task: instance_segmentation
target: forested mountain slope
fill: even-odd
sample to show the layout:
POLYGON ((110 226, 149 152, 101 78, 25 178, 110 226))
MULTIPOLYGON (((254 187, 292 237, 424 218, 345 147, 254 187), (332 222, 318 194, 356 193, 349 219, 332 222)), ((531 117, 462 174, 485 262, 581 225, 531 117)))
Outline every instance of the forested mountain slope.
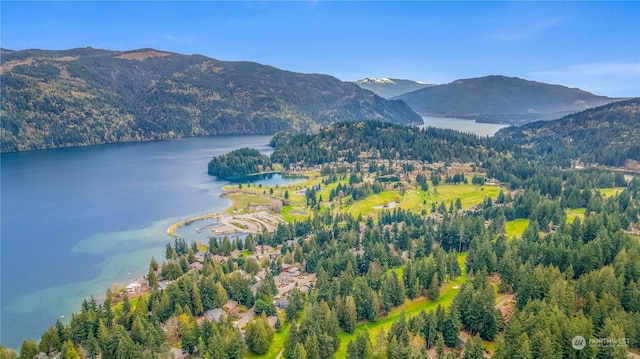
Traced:
POLYGON ((326 75, 294 73, 251 62, 225 62, 199 55, 189 56, 147 49, 124 52, 82 48, 62 51, 28 50, 19 51, 1 50, 2 104, 0 115, 2 119, 2 152, 119 142, 221 134, 269 134, 284 130, 307 130, 336 121, 381 120, 399 123, 422 123, 420 117, 401 101, 388 101, 351 83, 347 83, 326 75))
POLYGON ((617 102, 564 117, 558 120, 545 122, 541 121, 517 127, 504 128, 496 134, 496 139, 509 139, 523 146, 532 147, 542 154, 552 154, 558 157, 578 159, 583 162, 617 166, 634 165, 628 161, 640 161, 640 97, 629 100, 617 102))
POLYGON ((276 148, 271 156, 272 161, 282 163, 286 169, 290 163, 310 166, 337 161, 353 162, 359 157, 388 159, 415 160, 433 162, 462 161, 460 162, 483 161, 489 157, 500 157, 499 153, 505 149, 502 144, 480 137, 451 130, 432 128, 422 129, 374 121, 366 122, 338 123, 324 128, 317 133, 309 134, 278 133, 271 139, 271 145, 276 148))
POLYGON ((407 103, 410 107, 421 115, 447 117, 466 118, 486 122, 509 123, 516 124, 529 122, 537 120, 547 120, 560 118, 564 115, 609 103, 616 100, 602 96, 598 96, 582 90, 521 79, 513 77, 497 76, 488 76, 484 77, 457 80, 451 83, 417 90, 397 97, 407 103))

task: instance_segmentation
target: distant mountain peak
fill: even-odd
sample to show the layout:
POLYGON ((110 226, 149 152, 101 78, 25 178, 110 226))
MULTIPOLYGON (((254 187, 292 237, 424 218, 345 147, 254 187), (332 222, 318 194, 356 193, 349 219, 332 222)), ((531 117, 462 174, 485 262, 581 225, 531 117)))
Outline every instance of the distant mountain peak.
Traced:
POLYGON ((428 83, 403 79, 381 78, 365 78, 355 82, 355 84, 364 89, 371 91, 384 98, 392 98, 410 92, 434 85, 428 83))
POLYGON ((546 120, 555 119, 568 114, 609 103, 616 99, 595 95, 580 89, 574 89, 559 85, 555 85, 500 75, 490 75, 488 76, 456 80, 448 84, 428 87, 395 97, 404 101, 415 111, 424 116, 430 116, 472 119, 488 122, 519 124, 539 120, 546 120))
POLYGON ((387 78, 367 78, 356 81, 357 85, 366 84, 396 84, 396 82, 391 79, 387 78))

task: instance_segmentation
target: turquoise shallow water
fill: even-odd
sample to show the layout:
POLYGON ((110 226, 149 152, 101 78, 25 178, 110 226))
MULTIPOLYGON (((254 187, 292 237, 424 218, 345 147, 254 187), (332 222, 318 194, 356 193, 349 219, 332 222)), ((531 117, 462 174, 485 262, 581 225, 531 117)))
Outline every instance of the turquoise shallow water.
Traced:
POLYGON ((254 147, 266 153, 272 151, 268 144, 270 136, 226 136, 197 138, 173 141, 121 144, 5 154, 1 154, 0 289, 0 344, 18 349, 24 339, 39 339, 44 330, 62 316, 65 321, 73 311, 77 311, 83 299, 93 295, 100 297, 115 283, 123 285, 146 273, 151 255, 162 260, 166 243, 172 240, 166 233, 167 227, 179 220, 206 213, 222 211, 229 206, 230 201, 219 197, 224 182, 206 174, 207 163, 213 155, 219 155, 244 146, 254 147))

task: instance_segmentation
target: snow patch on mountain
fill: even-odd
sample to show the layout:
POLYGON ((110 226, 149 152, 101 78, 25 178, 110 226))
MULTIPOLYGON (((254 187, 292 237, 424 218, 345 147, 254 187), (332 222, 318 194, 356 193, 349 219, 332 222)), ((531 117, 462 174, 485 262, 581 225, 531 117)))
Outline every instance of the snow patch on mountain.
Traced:
POLYGON ((364 78, 366 79, 358 80, 357 83, 360 84, 396 84, 396 82, 388 78, 364 78))

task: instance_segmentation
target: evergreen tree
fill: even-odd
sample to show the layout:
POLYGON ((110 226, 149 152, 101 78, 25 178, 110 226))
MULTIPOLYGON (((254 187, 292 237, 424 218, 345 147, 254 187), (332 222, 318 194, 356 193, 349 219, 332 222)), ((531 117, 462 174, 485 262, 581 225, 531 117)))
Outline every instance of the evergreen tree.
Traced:
POLYGON ((60 352, 61 348, 61 344, 59 336, 54 326, 50 326, 42 335, 38 347, 40 352, 43 352, 47 354, 55 350, 60 352))
POLYGON ((305 350, 307 354, 307 358, 310 359, 321 359, 320 348, 320 344, 319 346, 318 340, 315 334, 312 334, 308 336, 307 335, 304 345, 305 350))
POLYGON ((229 359, 243 359, 246 351, 246 345, 241 333, 238 328, 229 328, 224 336, 224 340, 226 352, 229 359))
POLYGON ((156 271, 150 265, 149 271, 147 277, 149 287, 153 290, 157 290, 158 288, 158 279, 156 273, 156 271))
POLYGON ((532 359, 531 345, 527 333, 522 333, 518 338, 517 342, 518 346, 514 348, 513 355, 511 358, 516 359, 532 359))
POLYGON ((354 341, 349 342, 347 350, 347 358, 352 359, 368 359, 373 357, 373 350, 371 342, 369 336, 366 331, 359 331, 354 341))
POLYGON ((64 359, 81 359, 81 357, 78 353, 73 343, 70 340, 66 340, 62 347, 61 354, 61 358, 64 359))
POLYGON ((21 359, 33 359, 39 353, 38 344, 33 340, 25 340, 22 344, 19 354, 21 359))
POLYGON ((438 332, 437 336, 436 345, 436 354, 438 359, 444 359, 445 357, 445 345, 444 338, 441 332, 438 332))
POLYGON ((460 320, 459 313, 455 305, 452 305, 444 321, 442 331, 445 344, 449 347, 453 348, 457 346, 459 330, 460 330, 460 320))
POLYGON ((268 351, 270 345, 274 335, 273 330, 269 325, 264 314, 248 324, 245 333, 245 340, 248 347, 251 352, 258 355, 262 355, 268 351))
POLYGON ((437 274, 434 274, 428 289, 427 290, 427 297, 431 300, 436 300, 439 296, 439 282, 437 274))
POLYGON ((357 322, 357 314, 356 305, 353 296, 347 296, 344 300, 344 304, 342 305, 339 314, 339 321, 344 331, 352 334, 355 330, 357 322))
POLYGON ((483 351, 481 342, 479 337, 475 336, 470 338, 469 338, 465 344, 464 350, 464 354, 462 359, 483 359, 483 351))

